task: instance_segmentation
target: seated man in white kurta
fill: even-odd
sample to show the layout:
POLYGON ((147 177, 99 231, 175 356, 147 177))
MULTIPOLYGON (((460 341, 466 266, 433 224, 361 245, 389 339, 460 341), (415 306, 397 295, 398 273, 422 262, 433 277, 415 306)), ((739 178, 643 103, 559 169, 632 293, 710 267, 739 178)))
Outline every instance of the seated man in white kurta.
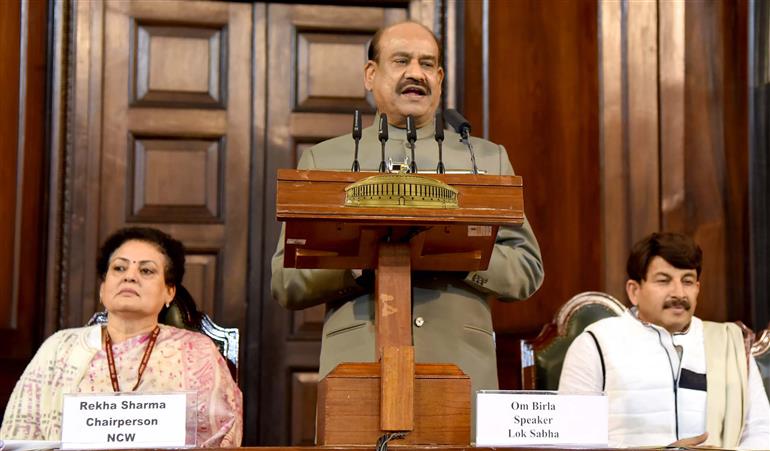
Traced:
POLYGON ((628 278, 625 291, 634 307, 621 316, 602 320, 590 325, 572 344, 567 352, 558 390, 573 393, 606 392, 609 403, 609 443, 611 447, 676 445, 681 446, 711 445, 722 448, 770 449, 770 408, 756 363, 746 351, 740 327, 733 323, 713 323, 693 317, 699 292, 702 255, 700 247, 688 236, 670 233, 654 233, 634 245, 627 264, 628 278))

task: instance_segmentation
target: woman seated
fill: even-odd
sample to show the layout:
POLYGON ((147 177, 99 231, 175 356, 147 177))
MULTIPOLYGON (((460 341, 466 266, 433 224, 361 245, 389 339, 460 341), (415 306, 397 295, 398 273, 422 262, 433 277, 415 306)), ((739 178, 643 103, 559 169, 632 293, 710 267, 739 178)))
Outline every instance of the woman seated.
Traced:
POLYGON ((108 314, 107 324, 59 331, 45 341, 17 383, 6 408, 0 439, 61 440, 62 400, 65 393, 150 392, 197 391, 197 446, 218 447, 240 446, 242 434, 242 394, 232 377, 223 358, 210 338, 203 334, 157 323, 159 313, 172 302, 183 278, 185 259, 183 245, 163 232, 149 228, 125 228, 110 236, 101 248, 97 266, 100 281, 99 296, 108 314))

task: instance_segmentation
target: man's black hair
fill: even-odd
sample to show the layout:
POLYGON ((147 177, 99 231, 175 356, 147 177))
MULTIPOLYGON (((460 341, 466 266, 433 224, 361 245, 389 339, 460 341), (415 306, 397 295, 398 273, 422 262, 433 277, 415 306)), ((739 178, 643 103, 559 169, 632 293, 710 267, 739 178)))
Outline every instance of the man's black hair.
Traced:
POLYGON ((659 256, 677 269, 695 269, 699 280, 702 267, 702 250, 690 236, 684 234, 665 232, 660 233, 656 232, 645 237, 634 245, 627 261, 627 272, 629 279, 640 283, 645 280, 650 263, 654 257, 659 256))

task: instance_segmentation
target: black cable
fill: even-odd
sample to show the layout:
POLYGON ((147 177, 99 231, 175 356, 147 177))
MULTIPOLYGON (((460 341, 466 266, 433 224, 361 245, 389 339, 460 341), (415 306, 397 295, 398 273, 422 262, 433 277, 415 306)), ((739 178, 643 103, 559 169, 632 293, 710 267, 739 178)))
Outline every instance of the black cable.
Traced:
POLYGON ((376 446, 375 451, 388 451, 388 443, 392 440, 405 438, 409 432, 393 432, 391 433, 386 433, 381 436, 378 440, 376 446))

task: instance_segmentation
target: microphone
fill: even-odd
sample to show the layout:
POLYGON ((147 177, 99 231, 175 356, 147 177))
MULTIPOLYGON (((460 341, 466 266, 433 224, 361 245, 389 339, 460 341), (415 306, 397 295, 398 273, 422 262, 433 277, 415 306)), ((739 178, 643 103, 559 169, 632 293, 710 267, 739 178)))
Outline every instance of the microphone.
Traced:
POLYGON ((472 146, 469 140, 469 136, 471 128, 470 124, 456 109, 446 109, 445 118, 457 133, 461 135, 461 140, 467 147, 469 151, 473 168, 473 173, 478 174, 475 156, 472 146))
POLYGON ((387 166, 385 160, 385 146, 388 139, 388 127, 387 116, 385 113, 381 113, 379 122, 378 131, 378 138, 381 143, 381 161, 379 167, 379 172, 383 173, 387 172, 387 166))
POLYGON ((471 130, 471 126, 468 120, 463 117, 456 109, 447 109, 445 113, 445 117, 448 123, 452 126, 454 130, 464 138, 468 138, 471 130))
POLYGON ((411 115, 408 115, 406 119, 406 135, 411 149, 411 153, 410 172, 413 173, 417 173, 417 167, 415 159, 415 142, 417 137, 414 119, 411 115))
POLYGON ((444 122, 443 117, 440 111, 438 111, 435 116, 435 131, 434 136, 438 146, 439 155, 439 159, 436 170, 437 174, 445 174, 445 167, 443 161, 442 150, 442 146, 444 138, 444 122))
POLYGON ((354 155, 354 159, 351 170, 353 172, 360 172, 360 165, 358 160, 359 144, 362 135, 361 118, 361 113, 357 108, 354 112, 353 124, 352 135, 355 144, 354 155))

